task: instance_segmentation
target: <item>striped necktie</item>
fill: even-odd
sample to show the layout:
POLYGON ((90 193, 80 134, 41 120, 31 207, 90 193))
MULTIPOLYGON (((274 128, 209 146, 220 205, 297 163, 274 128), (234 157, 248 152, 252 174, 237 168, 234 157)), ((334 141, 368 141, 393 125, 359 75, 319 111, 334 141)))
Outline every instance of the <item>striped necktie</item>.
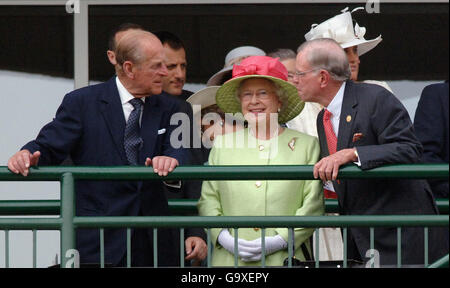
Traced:
POLYGON ((128 102, 133 105, 134 109, 131 113, 128 120, 126 124, 124 136, 124 147, 128 162, 131 165, 138 165, 138 157, 139 151, 143 143, 143 141, 140 135, 140 130, 139 121, 143 104, 142 100, 137 98, 132 99, 128 102))

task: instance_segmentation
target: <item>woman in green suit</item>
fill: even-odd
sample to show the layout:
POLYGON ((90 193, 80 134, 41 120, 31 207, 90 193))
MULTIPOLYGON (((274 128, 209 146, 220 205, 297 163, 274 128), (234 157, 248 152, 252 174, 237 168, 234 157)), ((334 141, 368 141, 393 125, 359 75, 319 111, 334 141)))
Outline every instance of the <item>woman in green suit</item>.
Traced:
MULTIPOLYGON (((219 107, 226 113, 242 113, 248 124, 248 128, 232 133, 225 134, 216 138, 209 157, 209 165, 314 165, 319 157, 319 145, 316 138, 281 126, 300 113, 304 106, 294 86, 287 82, 287 69, 276 59, 265 56, 253 56, 244 60, 233 68, 233 78, 227 82, 217 91, 216 100, 219 107)), ((198 206, 200 216, 258 216, 323 215, 324 211, 323 195, 320 181, 314 180, 260 181, 204 181, 202 188, 202 193, 198 206)), ((258 228, 240 228, 238 232, 238 261, 240 266, 259 266, 262 255, 261 232, 258 228)), ((265 234, 265 263, 269 266, 282 266, 284 259, 288 257, 288 228, 267 228, 265 234)), ((234 266, 234 229, 218 229, 212 229, 213 252, 212 266, 234 266)), ((315 231, 310 228, 294 228, 295 257, 303 261, 305 258, 300 247, 315 231)))

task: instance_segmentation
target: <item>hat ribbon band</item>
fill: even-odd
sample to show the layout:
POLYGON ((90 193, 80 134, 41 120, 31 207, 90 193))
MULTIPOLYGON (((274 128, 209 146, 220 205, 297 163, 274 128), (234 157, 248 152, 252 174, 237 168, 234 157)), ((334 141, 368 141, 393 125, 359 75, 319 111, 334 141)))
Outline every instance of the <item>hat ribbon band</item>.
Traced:
POLYGON ((277 59, 273 59, 273 60, 268 61, 262 65, 249 64, 244 66, 242 65, 234 65, 233 70, 233 78, 245 76, 250 75, 262 75, 275 77, 287 81, 287 75, 286 75, 280 71, 278 71, 275 67, 278 61, 277 59))

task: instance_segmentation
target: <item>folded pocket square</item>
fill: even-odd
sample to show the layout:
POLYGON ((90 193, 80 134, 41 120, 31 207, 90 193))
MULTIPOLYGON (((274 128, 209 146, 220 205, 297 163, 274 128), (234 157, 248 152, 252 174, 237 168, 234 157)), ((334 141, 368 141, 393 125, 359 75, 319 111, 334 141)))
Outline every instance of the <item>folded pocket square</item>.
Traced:
POLYGON ((353 136, 352 142, 355 142, 359 140, 363 137, 363 134, 361 133, 355 133, 353 136))
POLYGON ((166 129, 164 128, 159 130, 158 131, 158 135, 164 134, 166 131, 166 129))

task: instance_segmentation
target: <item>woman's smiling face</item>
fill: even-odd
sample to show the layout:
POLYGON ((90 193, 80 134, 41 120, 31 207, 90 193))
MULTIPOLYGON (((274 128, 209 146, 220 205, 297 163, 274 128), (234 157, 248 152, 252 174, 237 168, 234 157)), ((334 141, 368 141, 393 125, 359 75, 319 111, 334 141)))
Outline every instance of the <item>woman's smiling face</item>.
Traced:
POLYGON ((281 108, 282 104, 277 95, 276 90, 277 89, 274 83, 269 80, 261 78, 251 78, 241 82, 238 95, 240 100, 242 113, 249 122, 258 122, 263 121, 268 122, 270 118, 270 113, 278 113, 278 109, 281 108))

